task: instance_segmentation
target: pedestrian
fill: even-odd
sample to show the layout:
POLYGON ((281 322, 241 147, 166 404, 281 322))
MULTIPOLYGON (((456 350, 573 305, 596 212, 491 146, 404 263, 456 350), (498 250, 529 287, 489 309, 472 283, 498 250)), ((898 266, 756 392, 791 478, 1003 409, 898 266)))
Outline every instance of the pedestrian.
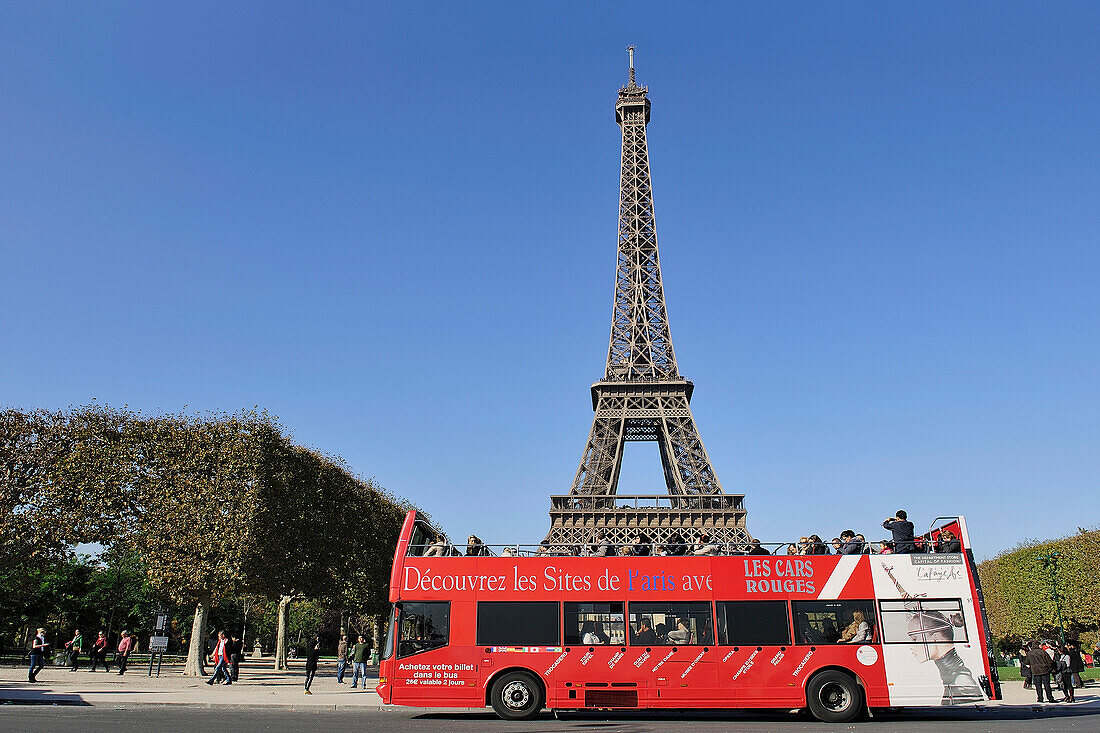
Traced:
POLYGON ((311 695, 310 687, 317 671, 318 662, 320 654, 321 644, 319 636, 315 636, 308 649, 305 668, 305 694, 311 695))
POLYGON ((337 680, 338 684, 343 684, 344 673, 348 666, 348 660, 347 655, 348 647, 347 634, 342 634, 339 640, 337 650, 337 680))
POLYGON ((121 632, 121 638, 117 647, 116 662, 119 668, 118 675, 122 675, 126 672, 128 658, 133 650, 135 639, 126 629, 121 632))
POLYGON ((212 676, 205 682, 209 685, 213 685, 217 681, 221 681, 223 685, 228 685, 232 684, 231 673, 229 669, 229 654, 231 650, 229 646, 229 640, 224 631, 219 631, 217 636, 212 657, 215 667, 212 676))
POLYGON ((352 689, 355 689, 361 676, 363 680, 363 685, 362 689, 366 690, 366 668, 367 656, 370 651, 370 646, 365 640, 364 635, 359 635, 358 640, 352 650, 352 660, 354 669, 353 678, 352 689))
POLYGON ((1020 672, 1024 682, 1024 688, 1029 690, 1032 686, 1032 674, 1027 654, 1026 641, 1019 651, 1020 665, 1020 672))
POLYGON ((903 510, 898 510, 894 517, 884 520, 882 527, 892 532, 893 550, 894 554, 910 554, 916 551, 914 543, 914 525, 907 518, 907 513, 903 510))
POLYGON ((29 668, 28 681, 31 683, 37 683, 36 675, 41 671, 45 664, 45 659, 49 651, 49 646, 44 628, 38 628, 36 635, 33 640, 29 658, 30 665, 29 668))
POLYGON ((100 663, 103 667, 105 672, 110 671, 107 660, 108 646, 108 642, 105 631, 99 631, 96 639, 91 648, 91 671, 95 672, 100 663))
POLYGON ((1058 651, 1055 661, 1055 665, 1056 675, 1063 694, 1063 698, 1062 702, 1075 702, 1075 692, 1073 680, 1072 664, 1068 645, 1063 645, 1058 651))
POLYGON ((243 653, 243 640, 231 635, 229 643, 230 655, 230 678, 233 682, 237 682, 239 677, 239 669, 243 653))
POLYGON ((68 652, 70 665, 70 671, 77 671, 79 662, 79 656, 83 650, 83 638, 80 630, 76 628, 73 639, 64 645, 68 652))
POLYGON ((1080 651, 1075 643, 1069 642, 1067 645, 1070 662, 1070 669, 1072 676, 1074 688, 1079 688, 1083 687, 1083 680, 1080 674, 1085 668, 1084 661, 1080 651))
POLYGON ((1054 664, 1049 655, 1042 649, 1037 641, 1032 641, 1027 655, 1032 675, 1033 684, 1037 694, 1037 702, 1044 702, 1043 693, 1045 689, 1048 702, 1055 702, 1051 688, 1050 679, 1051 674, 1054 670, 1054 664))

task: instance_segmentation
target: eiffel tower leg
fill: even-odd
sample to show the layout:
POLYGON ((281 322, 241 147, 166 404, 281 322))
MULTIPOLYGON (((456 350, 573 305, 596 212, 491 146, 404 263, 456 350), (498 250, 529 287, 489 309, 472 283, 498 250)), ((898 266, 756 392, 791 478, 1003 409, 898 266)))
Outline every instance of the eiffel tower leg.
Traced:
POLYGON ((661 442, 663 455, 666 451, 671 460, 665 460, 666 474, 671 467, 676 482, 675 493, 684 494, 710 494, 721 493, 722 489, 716 478, 709 458, 689 411, 686 416, 666 417, 662 420, 662 431, 661 442))
POLYGON ((614 417, 602 416, 597 412, 571 491, 575 495, 609 495, 615 493, 621 467, 624 438, 625 420, 620 416, 614 417))

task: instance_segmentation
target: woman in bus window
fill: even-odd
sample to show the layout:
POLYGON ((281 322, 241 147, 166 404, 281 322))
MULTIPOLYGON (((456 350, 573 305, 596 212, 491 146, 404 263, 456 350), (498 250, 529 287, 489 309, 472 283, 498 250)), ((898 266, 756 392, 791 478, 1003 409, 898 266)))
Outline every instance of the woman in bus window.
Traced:
POLYGON ((871 639, 871 629, 870 625, 866 620, 864 612, 858 609, 853 611, 853 620, 845 630, 841 637, 841 641, 847 643, 868 643, 871 639))
POLYGON ((581 627, 582 641, 582 645, 595 645, 604 643, 595 632, 594 623, 591 621, 585 621, 581 627))
POLYGON ((677 628, 672 631, 668 632, 667 637, 669 641, 674 644, 688 644, 691 640, 691 633, 686 624, 684 619, 677 619, 677 628))

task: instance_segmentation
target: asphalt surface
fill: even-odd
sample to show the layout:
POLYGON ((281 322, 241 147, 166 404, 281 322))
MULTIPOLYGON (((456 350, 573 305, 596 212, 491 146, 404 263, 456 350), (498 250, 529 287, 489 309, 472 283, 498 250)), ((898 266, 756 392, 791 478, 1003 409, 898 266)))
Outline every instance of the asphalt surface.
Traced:
POLYGON ((528 722, 508 722, 497 719, 491 712, 469 711, 425 711, 417 709, 345 710, 200 709, 185 707, 110 709, 89 707, 0 705, 0 729, 21 732, 71 730, 115 733, 132 730, 191 733, 197 730, 230 729, 235 733, 255 731, 296 731, 332 726, 354 726, 356 730, 396 732, 413 731, 458 732, 581 731, 641 733, 667 733, 671 729, 701 733, 781 731, 787 732, 843 730, 874 731, 901 731, 907 733, 975 733, 986 731, 999 733, 1090 732, 1100 730, 1100 712, 1095 707, 1081 708, 1049 706, 1037 712, 1030 708, 927 710, 912 710, 876 713, 875 718, 858 720, 852 724, 829 726, 799 714, 755 712, 751 714, 671 713, 639 713, 625 714, 575 713, 557 718, 548 713, 528 722))

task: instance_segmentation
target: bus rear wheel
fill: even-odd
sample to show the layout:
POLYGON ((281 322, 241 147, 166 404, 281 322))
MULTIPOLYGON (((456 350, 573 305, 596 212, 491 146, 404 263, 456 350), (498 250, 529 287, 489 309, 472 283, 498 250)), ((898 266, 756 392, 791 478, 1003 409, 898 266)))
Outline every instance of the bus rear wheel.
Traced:
POLYGON ((852 721, 862 709, 862 690, 853 677, 839 671, 827 670, 812 678, 807 687, 807 704, 814 717, 824 722, 836 723, 852 721))
POLYGON ((525 720, 533 718, 542 710, 544 702, 542 686, 531 674, 524 672, 509 672, 498 678, 492 685, 490 696, 493 709, 502 718, 510 720, 525 720))

